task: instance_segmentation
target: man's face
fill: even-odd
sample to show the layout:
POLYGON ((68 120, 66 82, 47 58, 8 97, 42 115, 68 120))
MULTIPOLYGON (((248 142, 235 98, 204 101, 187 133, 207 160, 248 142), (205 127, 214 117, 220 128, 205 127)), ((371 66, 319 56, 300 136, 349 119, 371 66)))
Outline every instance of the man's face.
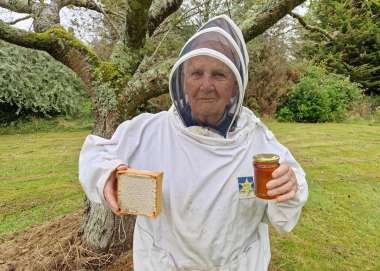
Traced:
POLYGON ((187 94, 192 112, 192 117, 200 122, 215 125, 223 116, 226 106, 230 103, 230 99, 236 95, 237 89, 236 79, 232 71, 222 62, 212 57, 206 56, 197 56, 186 61, 184 70, 185 78, 185 93, 187 94))

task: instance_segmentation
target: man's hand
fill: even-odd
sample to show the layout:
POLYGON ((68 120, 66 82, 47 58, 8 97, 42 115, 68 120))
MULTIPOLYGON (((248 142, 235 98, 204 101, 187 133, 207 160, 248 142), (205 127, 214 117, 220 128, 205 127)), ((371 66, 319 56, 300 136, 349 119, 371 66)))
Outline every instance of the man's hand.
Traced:
POLYGON ((117 182, 116 171, 119 170, 126 170, 129 168, 125 165, 121 165, 115 169, 112 173, 108 179, 106 183, 103 191, 104 195, 104 197, 110 209, 115 213, 119 210, 119 207, 117 201, 117 182))
POLYGON ((298 190, 298 185, 296 177, 294 172, 290 166, 284 164, 281 164, 280 167, 275 170, 272 174, 273 179, 267 183, 268 195, 271 196, 277 196, 276 199, 279 202, 285 201, 293 198, 298 190))

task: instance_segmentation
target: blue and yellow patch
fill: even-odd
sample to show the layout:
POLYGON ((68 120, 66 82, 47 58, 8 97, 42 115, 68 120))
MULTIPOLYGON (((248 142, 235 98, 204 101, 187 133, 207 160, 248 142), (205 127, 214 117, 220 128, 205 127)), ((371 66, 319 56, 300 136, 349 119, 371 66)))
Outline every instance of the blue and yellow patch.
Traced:
POLYGON ((254 176, 248 176, 246 177, 238 177, 239 192, 240 198, 250 198, 255 196, 255 183, 253 177, 254 176))

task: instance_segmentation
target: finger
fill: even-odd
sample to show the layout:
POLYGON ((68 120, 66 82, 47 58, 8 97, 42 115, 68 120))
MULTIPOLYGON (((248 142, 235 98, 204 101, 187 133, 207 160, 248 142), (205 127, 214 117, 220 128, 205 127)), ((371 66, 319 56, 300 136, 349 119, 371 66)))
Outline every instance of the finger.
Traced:
POLYGON ((276 196, 276 201, 279 202, 281 202, 289 200, 293 198, 294 198, 294 197, 296 193, 296 191, 294 190, 292 190, 288 193, 284 194, 277 197, 276 196))
POLYGON ((113 212, 117 212, 119 209, 119 208, 116 198, 112 197, 114 198, 110 198, 108 202, 110 208, 113 212))
POLYGON ((117 202, 116 191, 111 187, 110 187, 105 190, 105 198, 108 205, 110 209, 114 212, 119 210, 119 207, 117 202))
POLYGON ((288 173, 286 173, 282 175, 281 176, 271 180, 266 184, 267 189, 272 189, 281 186, 286 183, 287 183, 290 177, 288 173))
POLYGON ((267 192, 269 196, 280 195, 288 193, 290 191, 295 190, 295 186, 291 179, 286 182, 282 185, 273 189, 268 190, 268 192, 267 192))
POLYGON ((117 184, 115 174, 115 172, 113 172, 109 179, 108 179, 104 188, 104 197, 106 200, 108 206, 111 210, 115 212, 116 211, 119 209, 117 201, 117 184))
POLYGON ((117 171, 122 170, 128 170, 128 166, 126 165, 121 165, 119 166, 118 166, 116 170, 119 170, 117 171))
POLYGON ((287 173, 288 172, 290 167, 289 166, 285 164, 281 164, 278 168, 274 170, 272 174, 272 178, 274 178, 274 179, 279 177, 287 173))

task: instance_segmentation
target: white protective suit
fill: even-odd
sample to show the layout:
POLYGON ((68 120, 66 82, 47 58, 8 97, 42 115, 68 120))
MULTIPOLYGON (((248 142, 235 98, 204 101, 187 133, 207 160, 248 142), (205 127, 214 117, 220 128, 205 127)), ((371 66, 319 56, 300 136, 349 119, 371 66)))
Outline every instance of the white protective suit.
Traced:
POLYGON ((279 232, 289 232, 297 223, 303 206, 307 199, 308 191, 304 172, 288 150, 277 141, 273 135, 251 111, 241 106, 247 81, 248 56, 242 34, 235 24, 226 15, 214 18, 201 28, 185 46, 170 76, 170 90, 174 105, 169 111, 156 114, 142 114, 120 125, 110 140, 91 135, 87 137, 80 154, 80 181, 89 199, 95 202, 105 204, 103 189, 106 181, 114 169, 121 164, 126 164, 132 168, 164 172, 162 209, 160 214, 155 220, 142 216, 137 217, 134 235, 133 256, 135 271, 203 270, 244 271, 267 271, 270 259, 270 249, 267 223, 271 223, 279 232), (239 91, 226 110, 226 123, 212 127, 203 126, 194 122, 191 118, 185 92, 181 83, 181 63, 195 55, 206 55, 214 57, 226 63, 236 75, 239 91), (293 199, 281 203, 259 199, 254 196, 255 183, 253 173, 252 156, 259 153, 277 153, 281 158, 280 162, 289 164, 295 172, 299 186, 299 190, 293 199), (196 38, 213 39, 208 43, 202 43, 196 38), (249 183, 249 189, 242 189, 242 185, 249 183), (215 45, 218 40, 223 46, 215 45))

